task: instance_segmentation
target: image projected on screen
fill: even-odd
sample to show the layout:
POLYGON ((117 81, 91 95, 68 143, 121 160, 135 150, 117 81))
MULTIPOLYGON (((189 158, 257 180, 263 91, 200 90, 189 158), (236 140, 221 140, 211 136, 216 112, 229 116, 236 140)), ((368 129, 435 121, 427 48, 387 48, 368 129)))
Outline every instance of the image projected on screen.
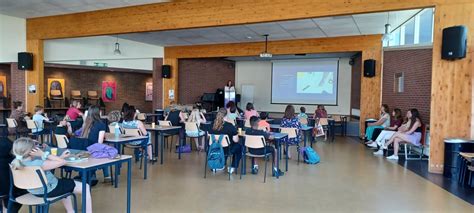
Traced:
POLYGON ((297 75, 297 85, 296 89, 297 89, 296 93, 322 94, 333 94, 333 73, 329 72, 298 72, 297 75))
POLYGON ((326 58, 324 59, 287 60, 276 61, 272 61, 272 77, 271 100, 271 104, 310 104, 315 105, 319 104, 328 105, 337 105, 338 89, 338 76, 339 58, 326 58))

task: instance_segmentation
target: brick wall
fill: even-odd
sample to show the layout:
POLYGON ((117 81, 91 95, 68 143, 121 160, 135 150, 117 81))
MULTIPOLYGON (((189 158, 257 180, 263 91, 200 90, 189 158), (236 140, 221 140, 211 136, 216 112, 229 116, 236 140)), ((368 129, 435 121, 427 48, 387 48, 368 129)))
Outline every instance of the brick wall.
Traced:
POLYGON ((10 91, 11 95, 11 100, 14 101, 22 101, 24 104, 26 100, 26 88, 25 83, 26 85, 26 79, 25 72, 27 72, 28 71, 18 70, 17 67, 17 63, 12 63, 11 66, 11 87, 10 91))
POLYGON ((162 108, 163 90, 163 86, 162 71, 163 59, 161 58, 154 58, 153 61, 153 91, 154 89, 153 98, 153 109, 157 109, 162 108))
POLYGON ((411 108, 417 108, 421 115, 424 123, 429 123, 430 115, 431 78, 432 70, 432 49, 408 49, 403 50, 393 50, 384 52, 383 83, 383 93, 382 102, 389 105, 392 108, 397 107, 401 109, 404 113, 411 108), (394 74, 404 72, 404 93, 394 93, 394 74))
POLYGON ((362 58, 360 55, 354 58, 354 63, 352 66, 352 74, 351 79, 352 77, 351 86, 351 109, 360 109, 361 82, 362 62, 362 58))
POLYGON ((192 104, 199 100, 203 93, 214 93, 219 88, 223 88, 228 80, 235 82, 235 63, 233 62, 217 58, 211 58, 207 59, 180 59, 179 62, 179 103, 184 104, 192 104))
POLYGON ((102 90, 102 81, 115 81, 117 86, 117 94, 115 102, 106 102, 106 111, 110 112, 112 110, 120 110, 123 103, 126 102, 136 107, 143 112, 152 112, 152 102, 145 102, 145 82, 152 82, 152 74, 135 73, 115 72, 93 70, 73 69, 59 68, 45 67, 45 97, 47 94, 47 78, 61 78, 65 79, 65 94, 69 99, 71 90, 80 90, 83 97, 87 96, 87 91, 92 90, 96 90, 100 95, 102 90))

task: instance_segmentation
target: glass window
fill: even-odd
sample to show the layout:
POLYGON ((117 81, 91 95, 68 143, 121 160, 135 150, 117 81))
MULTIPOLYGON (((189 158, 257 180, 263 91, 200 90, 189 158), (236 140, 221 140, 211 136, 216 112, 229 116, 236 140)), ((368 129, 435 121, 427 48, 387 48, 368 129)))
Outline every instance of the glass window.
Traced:
POLYGON ((391 33, 391 40, 389 42, 389 46, 399 46, 400 44, 400 28, 397 29, 391 33))
POLYGON ((394 92, 397 93, 403 93, 404 91, 404 74, 403 72, 401 73, 395 73, 394 80, 394 92))
POLYGON ((409 21, 408 21, 405 26, 404 38, 404 44, 407 45, 414 44, 414 38, 415 20, 413 19, 409 21))
POLYGON ((433 13, 432 9, 425 9, 420 15, 419 34, 419 43, 430 43, 432 42, 432 38, 433 28, 432 29, 433 21, 433 13))

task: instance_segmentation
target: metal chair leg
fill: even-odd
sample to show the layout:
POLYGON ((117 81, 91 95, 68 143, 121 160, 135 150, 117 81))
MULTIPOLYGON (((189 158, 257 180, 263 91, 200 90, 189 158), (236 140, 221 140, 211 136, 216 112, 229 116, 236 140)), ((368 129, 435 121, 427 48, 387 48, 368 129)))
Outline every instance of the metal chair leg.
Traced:
POLYGON ((264 177, 264 183, 266 183, 267 168, 267 157, 268 156, 264 157, 265 162, 264 177))

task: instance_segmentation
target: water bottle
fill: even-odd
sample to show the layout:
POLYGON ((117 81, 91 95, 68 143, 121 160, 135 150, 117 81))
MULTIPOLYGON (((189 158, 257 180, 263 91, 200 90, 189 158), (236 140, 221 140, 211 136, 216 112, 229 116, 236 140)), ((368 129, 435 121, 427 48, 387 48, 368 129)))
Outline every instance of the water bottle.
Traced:
POLYGON ((116 123, 114 129, 115 129, 114 132, 116 138, 118 138, 120 135, 120 128, 118 124, 119 123, 116 123))

